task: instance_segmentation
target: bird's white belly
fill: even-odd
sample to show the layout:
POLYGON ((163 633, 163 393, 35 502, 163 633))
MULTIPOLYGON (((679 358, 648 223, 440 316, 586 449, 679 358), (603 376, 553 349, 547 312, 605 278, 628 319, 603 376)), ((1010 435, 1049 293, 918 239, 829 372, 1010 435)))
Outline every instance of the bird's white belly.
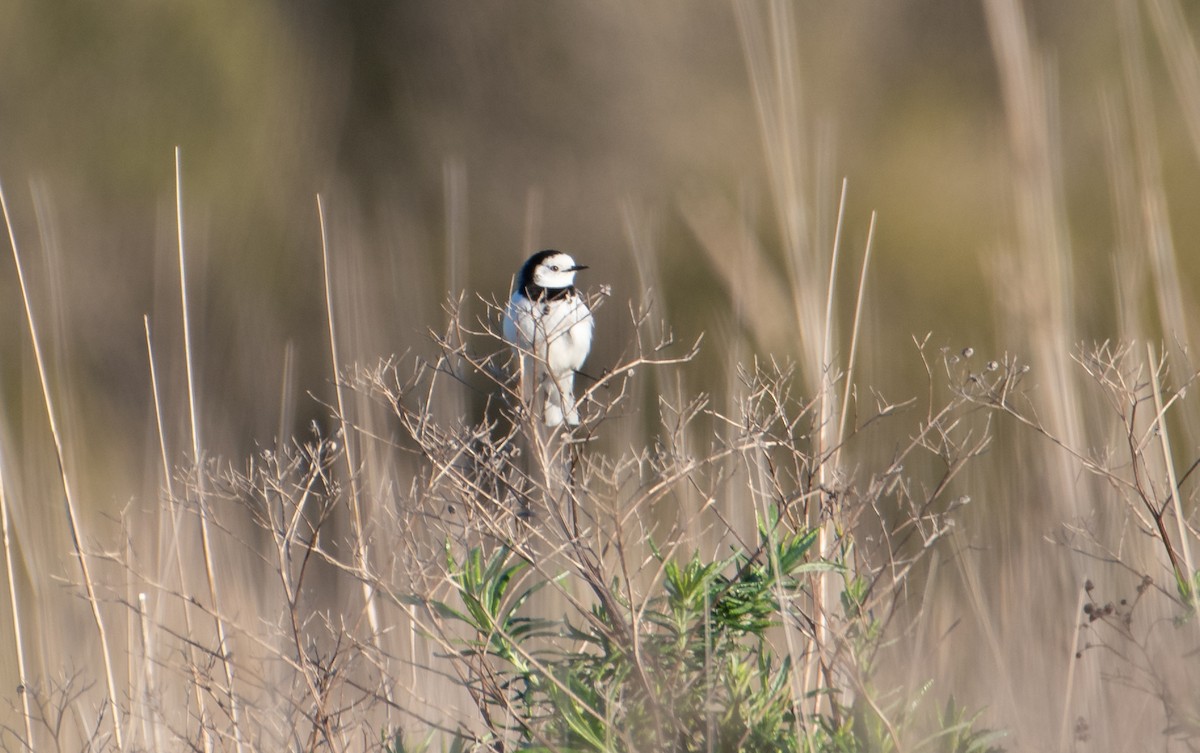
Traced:
POLYGON ((590 310, 582 300, 574 298, 545 302, 532 302, 522 296, 511 301, 504 322, 505 337, 522 349, 531 352, 551 373, 562 374, 576 370, 583 364, 591 345, 594 323, 590 310))

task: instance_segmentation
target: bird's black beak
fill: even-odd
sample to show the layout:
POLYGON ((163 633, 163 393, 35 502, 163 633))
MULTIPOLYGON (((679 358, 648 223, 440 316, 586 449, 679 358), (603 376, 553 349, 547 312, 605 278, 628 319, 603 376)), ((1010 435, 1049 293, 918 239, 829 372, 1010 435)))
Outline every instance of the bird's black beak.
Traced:
POLYGON ((570 271, 578 271, 590 268, 586 265, 576 265, 569 270, 570 271))

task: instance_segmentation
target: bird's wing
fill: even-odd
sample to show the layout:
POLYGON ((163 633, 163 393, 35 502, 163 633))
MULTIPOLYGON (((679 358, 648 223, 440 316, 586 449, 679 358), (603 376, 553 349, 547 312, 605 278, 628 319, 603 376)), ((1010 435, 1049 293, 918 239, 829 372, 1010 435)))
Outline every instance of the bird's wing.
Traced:
POLYGON ((503 327, 503 334, 506 341, 519 348, 527 350, 533 346, 536 323, 533 314, 532 302, 522 295, 515 294, 510 300, 504 316, 503 327))

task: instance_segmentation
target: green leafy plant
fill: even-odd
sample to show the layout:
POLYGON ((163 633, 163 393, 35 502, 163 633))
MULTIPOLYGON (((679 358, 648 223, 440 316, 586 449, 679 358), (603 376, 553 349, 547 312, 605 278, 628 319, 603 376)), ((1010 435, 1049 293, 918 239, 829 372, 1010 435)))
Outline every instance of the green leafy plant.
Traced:
MULTIPOLYGON (((487 555, 477 546, 457 560, 447 547, 447 560, 455 601, 430 600, 431 611, 468 629, 454 656, 472 669, 470 685, 488 720, 509 719, 520 750, 637 751, 895 751, 884 717, 860 702, 846 707, 834 698, 829 713, 804 719, 792 687, 793 659, 775 648, 772 633, 797 617, 789 604, 812 585, 804 576, 820 572, 845 572, 845 565, 814 558, 815 530, 775 535, 765 521, 760 521, 758 549, 708 561, 696 553, 682 560, 654 551, 663 575, 656 592, 644 601, 635 630, 622 633, 617 627, 622 618, 599 602, 580 623, 564 618, 555 622, 517 614, 548 581, 521 582, 519 575, 531 571, 531 564, 503 545, 487 555)), ((969 717, 950 700, 938 721, 939 730, 910 749, 951 753, 984 753, 1000 735, 975 729, 979 717, 969 717)), ((861 580, 853 579, 857 591, 842 599, 847 618, 856 618, 865 595, 861 580)), ((625 584, 613 582, 612 591, 621 593, 625 584)), ((902 716, 915 718, 915 705, 902 716)))

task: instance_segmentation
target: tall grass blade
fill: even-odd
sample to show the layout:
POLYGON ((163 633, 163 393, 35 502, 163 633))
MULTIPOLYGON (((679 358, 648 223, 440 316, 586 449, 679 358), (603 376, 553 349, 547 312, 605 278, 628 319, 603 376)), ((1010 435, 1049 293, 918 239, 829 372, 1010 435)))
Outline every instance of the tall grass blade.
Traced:
MULTIPOLYGON (((175 187, 179 282, 180 288, 193 463, 196 473, 196 491, 203 562, 218 642, 218 657, 224 673, 235 746, 239 753, 244 749, 241 727, 241 703, 238 697, 234 666, 232 662, 216 575, 210 529, 211 512, 208 505, 201 437, 201 423, 197 409, 194 353, 187 279, 187 269, 184 236, 181 161, 181 149, 175 147, 175 187)), ((203 728, 205 721, 202 717, 200 723, 203 728)))
POLYGON ((123 751, 122 714, 119 704, 107 631, 96 592, 88 556, 84 551, 75 498, 70 478, 65 467, 64 450, 56 412, 50 392, 49 382, 23 268, 7 203, 2 186, 0 186, 0 209, 3 213, 17 274, 39 377, 43 400, 55 447, 56 460, 62 484, 68 524, 75 555, 79 563, 84 588, 99 639, 103 663, 108 704, 112 718, 113 739, 119 751, 123 751))
MULTIPOLYGON (((163 498, 168 506, 167 519, 171 538, 166 568, 173 560, 180 593, 188 593, 188 580, 184 567, 179 531, 181 511, 173 488, 158 378, 149 315, 144 315, 143 320, 146 340, 147 358, 151 381, 151 387, 163 480, 163 498)), ((212 742, 208 722, 208 712, 201 683, 193 682, 191 687, 202 747, 205 753, 212 751, 212 742)), ((189 599, 181 599, 181 609, 187 634, 194 635, 191 603, 189 599)), ((185 645, 190 666, 199 667, 194 641, 186 641, 185 645)))

